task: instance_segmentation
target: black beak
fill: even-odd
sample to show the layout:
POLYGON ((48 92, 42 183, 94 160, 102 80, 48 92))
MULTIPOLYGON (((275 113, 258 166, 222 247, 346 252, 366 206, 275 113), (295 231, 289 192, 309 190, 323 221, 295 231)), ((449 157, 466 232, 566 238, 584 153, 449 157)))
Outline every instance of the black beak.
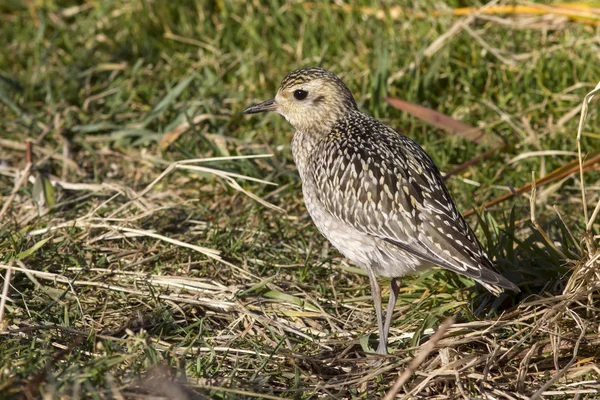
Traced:
POLYGON ((263 112, 268 111, 275 111, 277 107, 277 104, 274 99, 272 99, 255 105, 253 105, 247 108, 242 112, 245 114, 251 114, 263 112))

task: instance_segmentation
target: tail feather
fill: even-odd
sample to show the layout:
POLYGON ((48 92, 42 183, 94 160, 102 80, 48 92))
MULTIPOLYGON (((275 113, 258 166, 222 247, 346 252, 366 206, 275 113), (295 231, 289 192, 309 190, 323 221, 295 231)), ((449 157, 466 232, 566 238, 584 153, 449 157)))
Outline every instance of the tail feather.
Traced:
POLYGON ((498 296, 504 292, 506 288, 507 289, 511 290, 519 294, 520 290, 515 284, 502 277, 495 285, 489 282, 478 281, 481 285, 494 295, 498 296))

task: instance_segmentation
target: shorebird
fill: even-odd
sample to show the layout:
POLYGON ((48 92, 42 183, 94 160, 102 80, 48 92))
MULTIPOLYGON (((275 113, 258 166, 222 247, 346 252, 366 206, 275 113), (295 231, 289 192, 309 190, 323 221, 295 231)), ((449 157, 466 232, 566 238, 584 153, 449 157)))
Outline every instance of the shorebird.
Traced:
POLYGON ((392 316, 400 286, 400 278, 436 266, 443 267, 474 279, 495 295, 499 295, 505 289, 520 292, 516 285, 499 275, 476 237, 458 210, 443 182, 442 176, 429 155, 417 143, 374 118, 359 111, 356 101, 347 86, 333 73, 319 67, 305 67, 289 73, 282 81, 275 98, 249 107, 243 113, 252 114, 267 111, 274 111, 284 116, 295 129, 292 144, 292 152, 302 183, 303 195, 307 209, 318 229, 341 253, 368 273, 375 307, 380 340, 376 353, 387 354, 387 340, 392 316), (377 281, 378 276, 390 278, 390 296, 384 323, 382 312, 380 287, 377 281))

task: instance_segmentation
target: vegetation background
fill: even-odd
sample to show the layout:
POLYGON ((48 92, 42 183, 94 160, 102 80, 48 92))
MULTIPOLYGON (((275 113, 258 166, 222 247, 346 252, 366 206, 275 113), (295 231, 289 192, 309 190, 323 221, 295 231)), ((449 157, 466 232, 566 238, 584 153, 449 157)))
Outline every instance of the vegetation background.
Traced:
POLYGON ((377 398, 385 395, 435 399, 599 398, 600 394, 599 277, 597 206, 600 196, 600 127, 597 102, 592 100, 581 134, 581 158, 576 141, 582 101, 600 80, 600 3, 562 5, 516 1, 484 3, 456 1, 361 2, 360 6, 300 1, 109 0, 105 1, 9 0, 0 3, 0 283, 0 398, 339 398, 377 398), (312 224, 301 199, 301 187, 290 153, 291 127, 277 114, 250 118, 240 113, 247 105, 273 97, 284 74, 306 65, 320 65, 338 74, 354 93, 361 108, 421 143, 443 172, 455 171, 446 181, 460 210, 478 209, 468 220, 506 277, 519 284, 522 294, 494 298, 465 278, 439 269, 405 279, 391 330, 391 356, 380 361, 372 352, 376 327, 367 278, 332 249, 312 224), (451 134, 387 105, 386 95, 439 111, 482 130, 485 140, 480 143, 465 139, 460 129, 451 134), (422 363, 401 387, 390 389, 418 353, 422 363), (456 317, 441 339, 429 340, 433 331, 448 317, 456 317), (538 178, 537 192, 526 186, 538 178), (479 206, 507 196, 484 209, 479 206))

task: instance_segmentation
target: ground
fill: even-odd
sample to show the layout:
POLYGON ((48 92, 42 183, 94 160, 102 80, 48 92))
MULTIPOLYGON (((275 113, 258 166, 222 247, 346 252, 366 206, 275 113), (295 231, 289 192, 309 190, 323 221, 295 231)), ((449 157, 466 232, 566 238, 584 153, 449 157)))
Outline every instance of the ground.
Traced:
POLYGON ((598 203, 600 196, 600 121, 597 98, 591 101, 577 142, 582 102, 600 80, 600 4, 558 11, 548 2, 534 14, 498 6, 532 4, 498 1, 474 16, 451 10, 481 3, 412 1, 390 6, 366 0, 356 7, 294 1, 181 1, 141 0, 8 2, 0 3, 0 196, 0 398, 300 398, 394 398, 462 399, 593 398, 600 396, 598 203), (421 143, 447 177, 448 189, 505 277, 518 284, 522 292, 496 298, 466 278, 438 269, 404 279, 391 330, 390 356, 382 359, 372 353, 377 344, 375 316, 367 277, 330 247, 312 224, 301 198, 301 185, 291 157, 292 128, 278 115, 244 116, 244 107, 272 97, 285 73, 305 65, 320 65, 337 73, 354 93, 360 108, 421 143), (477 144, 445 126, 439 128, 387 104, 385 97, 397 98, 438 111, 483 131, 486 139, 477 144), (401 374, 402 386, 391 388, 401 374))

